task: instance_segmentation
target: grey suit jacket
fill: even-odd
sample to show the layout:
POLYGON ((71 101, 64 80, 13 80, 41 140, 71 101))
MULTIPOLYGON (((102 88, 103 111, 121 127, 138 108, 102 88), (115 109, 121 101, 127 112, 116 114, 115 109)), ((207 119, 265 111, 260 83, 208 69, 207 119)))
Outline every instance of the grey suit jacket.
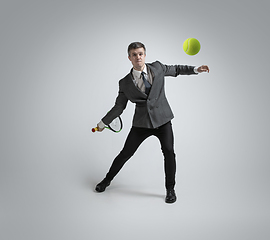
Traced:
POLYGON ((135 112, 133 119, 133 127, 150 128, 156 128, 170 121, 174 117, 171 109, 165 95, 164 84, 164 76, 171 76, 175 77, 179 75, 185 75, 196 74, 193 70, 195 66, 177 65, 165 65, 157 61, 150 64, 146 64, 151 73, 153 77, 153 83, 150 92, 148 96, 135 86, 132 77, 132 73, 127 74, 124 78, 119 81, 119 90, 118 95, 116 99, 115 104, 111 110, 101 119, 107 125, 112 122, 113 119, 121 115, 123 111, 126 107, 128 100, 136 104, 135 112))

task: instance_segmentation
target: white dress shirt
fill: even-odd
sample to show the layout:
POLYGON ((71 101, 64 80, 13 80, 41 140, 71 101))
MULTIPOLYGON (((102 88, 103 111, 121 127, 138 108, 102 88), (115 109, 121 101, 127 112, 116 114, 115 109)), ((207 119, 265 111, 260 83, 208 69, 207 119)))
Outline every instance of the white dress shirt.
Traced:
POLYGON ((143 72, 146 74, 144 75, 147 81, 152 85, 153 81, 153 79, 152 75, 148 70, 146 66, 145 64, 145 66, 142 72, 140 71, 133 69, 132 71, 133 81, 136 87, 138 87, 141 91, 145 93, 145 85, 142 78, 142 73, 143 72))

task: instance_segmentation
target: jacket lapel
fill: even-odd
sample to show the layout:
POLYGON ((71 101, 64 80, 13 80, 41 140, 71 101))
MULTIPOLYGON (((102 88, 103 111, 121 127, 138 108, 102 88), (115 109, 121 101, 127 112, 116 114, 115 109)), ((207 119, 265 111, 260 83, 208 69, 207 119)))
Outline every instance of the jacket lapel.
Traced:
POLYGON ((154 83, 155 74, 154 71, 155 71, 153 67, 152 69, 152 66, 148 64, 146 64, 148 68, 149 69, 150 69, 152 75, 153 81, 153 85, 154 83))
MULTIPOLYGON (((127 82, 127 87, 133 94, 137 94, 138 96, 139 97, 148 98, 148 95, 147 95, 143 92, 134 84, 133 79, 132 72, 132 68, 130 72, 126 77, 127 79, 126 84, 127 82)), ((147 64, 145 65, 148 67, 148 71, 150 71, 152 75, 152 80, 153 80, 151 89, 149 95, 150 96, 152 91, 155 86, 155 70, 151 65, 147 64)))
POLYGON ((152 92, 156 91, 154 90, 156 85, 155 76, 155 70, 151 65, 147 64, 146 64, 148 68, 148 69, 151 73, 152 77, 152 86, 150 90, 149 95, 150 96, 152 92))
POLYGON ((127 85, 127 89, 132 92, 132 95, 135 94, 139 97, 147 98, 147 95, 144 93, 134 84, 132 74, 132 68, 131 71, 127 76, 126 79, 127 79, 126 83, 127 85))

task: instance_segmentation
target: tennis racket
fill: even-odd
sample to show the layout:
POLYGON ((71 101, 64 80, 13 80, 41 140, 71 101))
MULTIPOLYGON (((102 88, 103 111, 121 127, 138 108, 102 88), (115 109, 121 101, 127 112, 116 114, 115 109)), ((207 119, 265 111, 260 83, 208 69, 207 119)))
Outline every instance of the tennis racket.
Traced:
MULTIPOLYGON (((120 116, 116 118, 107 126, 104 127, 116 133, 118 133, 122 130, 123 126, 122 119, 120 117, 120 116)), ((99 129, 96 127, 91 129, 93 130, 92 131, 93 133, 97 131, 99 129)))

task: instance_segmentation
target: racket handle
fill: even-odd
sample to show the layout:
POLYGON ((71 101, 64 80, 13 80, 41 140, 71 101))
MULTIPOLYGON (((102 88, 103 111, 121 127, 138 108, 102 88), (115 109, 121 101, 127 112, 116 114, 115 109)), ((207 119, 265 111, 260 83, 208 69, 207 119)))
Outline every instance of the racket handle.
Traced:
POLYGON ((92 132, 94 133, 94 132, 98 131, 98 128, 96 127, 94 128, 92 128, 92 132))

